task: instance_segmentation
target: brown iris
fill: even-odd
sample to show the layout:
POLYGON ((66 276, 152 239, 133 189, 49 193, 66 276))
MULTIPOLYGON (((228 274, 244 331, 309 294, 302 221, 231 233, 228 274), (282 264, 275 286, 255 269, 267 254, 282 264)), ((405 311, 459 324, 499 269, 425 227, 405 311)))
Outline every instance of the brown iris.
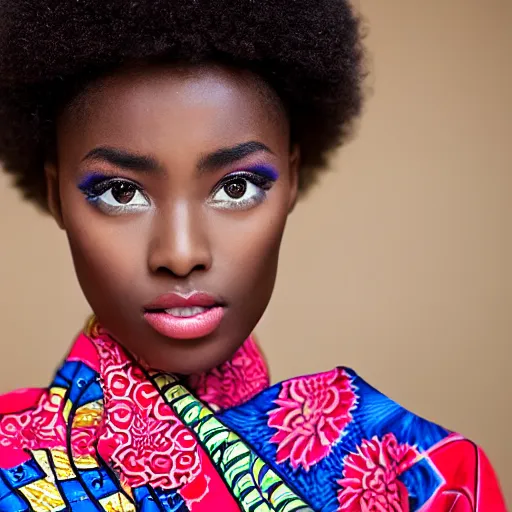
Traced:
POLYGON ((120 182, 113 185, 112 190, 112 195, 116 201, 122 204, 128 204, 134 197, 137 190, 135 186, 129 183, 120 182))
POLYGON ((236 179, 225 185, 224 188, 225 193, 230 197, 234 199, 239 199, 244 196, 247 188, 246 180, 239 178, 241 179, 236 179))

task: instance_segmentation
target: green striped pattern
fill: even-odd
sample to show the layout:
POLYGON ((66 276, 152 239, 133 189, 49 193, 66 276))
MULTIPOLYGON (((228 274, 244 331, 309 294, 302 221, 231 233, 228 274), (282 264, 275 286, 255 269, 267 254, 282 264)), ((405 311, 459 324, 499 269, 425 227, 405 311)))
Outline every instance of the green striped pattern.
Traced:
POLYGON ((194 432, 241 506, 244 512, 304 512, 311 509, 286 484, 238 435, 230 430, 219 421, 211 410, 197 399, 182 385, 167 374, 155 374, 151 377, 169 405, 182 422, 194 432))

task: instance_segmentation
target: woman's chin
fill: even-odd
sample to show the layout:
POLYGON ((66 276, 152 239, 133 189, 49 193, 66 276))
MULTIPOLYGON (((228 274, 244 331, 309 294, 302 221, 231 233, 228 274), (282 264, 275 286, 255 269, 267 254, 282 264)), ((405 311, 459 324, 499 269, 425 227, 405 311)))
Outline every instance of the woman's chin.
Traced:
POLYGON ((166 346, 154 352, 141 354, 140 358, 142 359, 147 367, 153 370, 182 375, 195 375, 207 372, 219 366, 229 360, 243 343, 243 341, 232 346, 223 340, 214 339, 182 340, 166 340, 166 346))

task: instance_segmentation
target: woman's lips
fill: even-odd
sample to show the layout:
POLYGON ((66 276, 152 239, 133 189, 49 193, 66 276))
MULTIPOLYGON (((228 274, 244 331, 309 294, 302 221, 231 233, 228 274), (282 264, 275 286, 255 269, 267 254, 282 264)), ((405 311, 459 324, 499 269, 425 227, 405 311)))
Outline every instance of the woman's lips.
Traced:
POLYGON ((215 307, 206 309, 200 313, 190 317, 176 316, 168 311, 156 312, 148 312, 144 313, 144 317, 149 324, 158 332, 167 337, 177 339, 193 339, 205 337, 217 329, 224 315, 224 307, 215 307))
POLYGON ((151 327, 164 336, 176 339, 193 339, 205 337, 215 331, 221 323, 225 309, 211 296, 204 293, 194 292, 185 296, 173 293, 161 296, 144 308, 144 317, 151 327))

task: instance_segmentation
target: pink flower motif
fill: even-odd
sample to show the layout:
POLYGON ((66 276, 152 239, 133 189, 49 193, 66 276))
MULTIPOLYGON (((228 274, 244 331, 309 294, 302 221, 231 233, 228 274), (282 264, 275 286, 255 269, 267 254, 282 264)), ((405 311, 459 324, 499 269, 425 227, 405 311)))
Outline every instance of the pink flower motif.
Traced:
MULTIPOLYGON (((157 389, 149 382, 145 381, 146 382, 139 382, 133 390, 133 394, 134 400, 143 410, 147 410, 153 407, 159 396, 157 389)), ((172 410, 162 401, 159 402, 167 408, 170 414, 172 415, 172 410)))
POLYGON ((337 482, 342 487, 338 492, 339 512, 409 512, 407 488, 397 477, 413 465, 418 455, 417 449, 406 444, 399 444, 395 436, 389 432, 380 441, 376 436, 371 440, 364 440, 358 449, 358 453, 347 455, 344 460, 343 478, 337 482))
POLYGON ((62 413, 64 402, 62 397, 52 389, 41 396, 35 409, 18 413, 6 414, 0 418, 0 440, 1 446, 27 450, 34 450, 48 448, 63 448, 66 444, 65 438, 66 426, 62 413))
POLYGON ((109 461, 119 474, 125 484, 134 488, 149 484, 153 487, 167 489, 188 489, 189 499, 198 498, 204 494, 204 485, 190 485, 200 476, 201 468, 199 449, 195 438, 173 413, 154 386, 147 379, 143 371, 125 355, 116 343, 106 338, 95 339, 100 355, 100 372, 104 385, 105 420, 102 425, 98 443, 98 451, 104 460, 109 461), (202 494, 193 496, 193 488, 202 494))
POLYGON ((76 427, 71 430, 71 441, 73 456, 77 458, 88 455, 94 457, 95 455, 95 450, 96 436, 97 432, 95 427, 76 427))
POLYGON ((278 464, 289 460, 294 469, 302 466, 306 471, 329 454, 334 443, 338 441, 344 428, 352 420, 351 411, 357 400, 351 385, 350 378, 343 369, 338 368, 329 372, 290 380, 283 383, 281 391, 275 403, 279 407, 270 411, 268 425, 278 430, 270 440, 278 444, 276 458, 278 464))
MULTIPOLYGON (((62 389, 54 388, 41 394, 35 407, 20 413, 7 414, 0 417, 0 447, 22 450, 56 449, 65 450, 67 443, 66 438, 67 428, 63 412, 65 402, 62 389)), ((71 428, 71 442, 73 454, 77 458, 88 455, 94 456, 95 450, 96 429, 92 426, 71 428)))
POLYGON ((212 370, 203 374, 190 377, 189 386, 201 400, 216 409, 224 409, 242 404, 269 386, 269 380, 267 368, 262 356, 253 338, 248 338, 242 346, 235 354, 231 360, 212 370))
POLYGON ((126 372, 118 371, 110 371, 105 377, 105 384, 109 391, 113 397, 123 398, 127 396, 132 390, 134 383, 133 379, 126 372))

